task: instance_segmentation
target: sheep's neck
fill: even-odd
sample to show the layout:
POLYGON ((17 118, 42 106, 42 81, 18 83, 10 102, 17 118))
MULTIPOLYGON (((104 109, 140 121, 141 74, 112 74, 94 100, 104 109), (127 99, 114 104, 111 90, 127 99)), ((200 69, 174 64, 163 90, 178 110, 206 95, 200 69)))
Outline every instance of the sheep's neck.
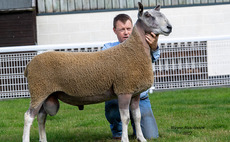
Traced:
POLYGON ((138 33, 141 40, 143 44, 143 48, 144 48, 147 55, 147 56, 151 57, 150 52, 151 49, 150 48, 148 43, 147 42, 145 38, 145 34, 146 34, 144 29, 143 29, 142 25, 140 21, 137 21, 134 27, 135 28, 137 29, 133 29, 139 31, 136 33, 138 33))

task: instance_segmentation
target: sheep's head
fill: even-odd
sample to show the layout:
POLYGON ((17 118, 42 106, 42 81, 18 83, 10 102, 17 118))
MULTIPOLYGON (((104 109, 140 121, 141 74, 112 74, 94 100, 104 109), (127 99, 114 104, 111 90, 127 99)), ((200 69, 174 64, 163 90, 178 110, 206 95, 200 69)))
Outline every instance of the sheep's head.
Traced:
POLYGON ((157 6, 153 9, 149 10, 145 12, 143 12, 143 5, 139 2, 138 1, 139 8, 138 19, 142 21, 144 23, 143 26, 144 29, 146 33, 154 32, 152 33, 157 34, 162 34, 166 36, 168 36, 172 31, 172 27, 168 20, 165 16, 165 15, 160 12, 160 5, 157 6))

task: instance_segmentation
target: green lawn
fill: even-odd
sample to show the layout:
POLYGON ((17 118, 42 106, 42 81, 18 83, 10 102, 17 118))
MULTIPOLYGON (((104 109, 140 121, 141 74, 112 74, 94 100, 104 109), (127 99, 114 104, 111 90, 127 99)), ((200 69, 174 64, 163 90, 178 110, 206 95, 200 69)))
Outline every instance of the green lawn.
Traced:
MULTIPOLYGON (((169 91, 156 92, 150 94, 150 98, 155 117, 158 125, 160 137, 156 140, 149 140, 150 142, 154 141, 161 142, 177 141, 186 142, 225 142, 230 141, 230 88, 222 87, 223 88, 192 89, 169 91)), ((47 138, 49 142, 93 142, 98 141, 112 142, 110 129, 107 121, 104 115, 104 103, 85 106, 85 110, 81 111, 76 107, 61 103, 60 109, 57 115, 52 117, 48 115, 46 126, 47 138)), ((0 142, 17 142, 22 141, 22 137, 24 121, 24 114, 29 106, 30 99, 16 99, 14 100, 8 100, 0 101, 0 142)), ((33 125, 31 128, 31 141, 39 141, 38 128, 37 121, 34 121, 33 125)), ((130 141, 132 142, 137 141, 130 135, 132 134, 131 125, 129 125, 129 129, 130 141)))

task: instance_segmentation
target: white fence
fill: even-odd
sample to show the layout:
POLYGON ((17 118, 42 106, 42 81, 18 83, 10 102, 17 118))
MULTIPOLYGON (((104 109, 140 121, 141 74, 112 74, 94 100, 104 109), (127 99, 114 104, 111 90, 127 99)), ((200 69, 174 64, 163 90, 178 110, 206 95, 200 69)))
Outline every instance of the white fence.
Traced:
MULTIPOLYGON (((204 87, 215 86, 230 85, 230 36, 221 36, 223 37, 207 38, 209 37, 203 38, 178 39, 166 40, 160 40, 159 44, 161 52, 161 57, 153 66, 155 81, 153 87, 157 90, 196 87, 204 87)), ((95 43, 91 44, 78 44, 56 45, 25 46, 15 47, 6 47, 0 48, 0 99, 18 98, 30 96, 28 90, 26 78, 24 76, 24 70, 26 65, 33 57, 42 52, 49 50, 80 52, 92 52, 99 51, 104 43, 95 43)))
POLYGON ((216 86, 225 85, 230 85, 230 36, 222 36, 222 37, 195 39, 197 38, 190 39, 174 40, 162 42, 160 45, 161 47, 161 55, 160 60, 156 63, 155 68, 155 83, 154 85, 156 89, 173 89, 177 88, 200 87, 216 86))

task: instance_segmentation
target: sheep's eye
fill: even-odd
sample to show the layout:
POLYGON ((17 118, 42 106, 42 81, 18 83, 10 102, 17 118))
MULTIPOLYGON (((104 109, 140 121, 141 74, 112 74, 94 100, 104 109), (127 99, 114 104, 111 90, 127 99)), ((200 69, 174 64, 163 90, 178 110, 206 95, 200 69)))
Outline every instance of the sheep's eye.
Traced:
POLYGON ((151 16, 147 11, 145 14, 146 17, 150 17, 151 16))

